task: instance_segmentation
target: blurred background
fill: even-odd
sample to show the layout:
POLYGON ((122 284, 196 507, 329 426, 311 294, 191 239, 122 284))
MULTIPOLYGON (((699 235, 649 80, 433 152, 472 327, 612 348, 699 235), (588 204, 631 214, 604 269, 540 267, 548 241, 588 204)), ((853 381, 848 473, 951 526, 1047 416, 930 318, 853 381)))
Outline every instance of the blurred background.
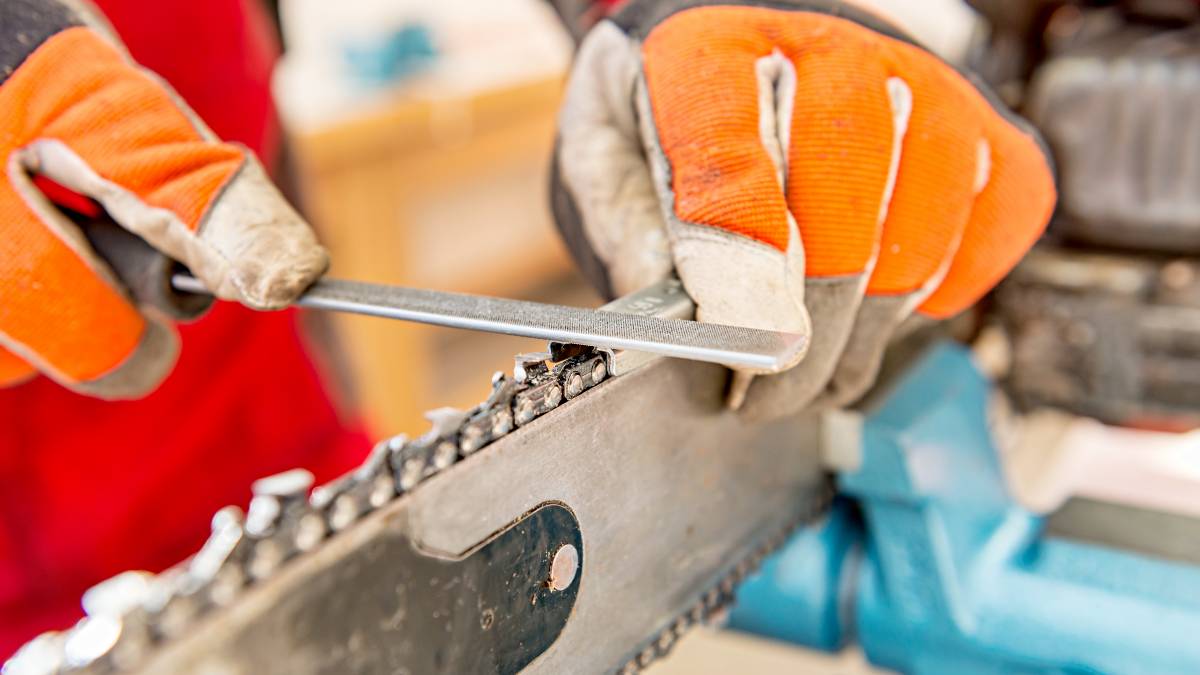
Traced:
MULTIPOLYGON (((558 102, 574 45, 548 4, 537 0, 499 0, 483 3, 466 0, 281 0, 278 8, 285 51, 273 87, 286 131, 296 196, 332 253, 334 276, 403 285, 592 306, 600 300, 576 274, 547 209, 548 166, 558 102)), ((545 348, 536 342, 359 317, 337 316, 337 329, 353 380, 352 389, 379 434, 423 431, 422 411, 441 406, 470 407, 487 396, 491 371, 510 369, 515 353, 545 348)))

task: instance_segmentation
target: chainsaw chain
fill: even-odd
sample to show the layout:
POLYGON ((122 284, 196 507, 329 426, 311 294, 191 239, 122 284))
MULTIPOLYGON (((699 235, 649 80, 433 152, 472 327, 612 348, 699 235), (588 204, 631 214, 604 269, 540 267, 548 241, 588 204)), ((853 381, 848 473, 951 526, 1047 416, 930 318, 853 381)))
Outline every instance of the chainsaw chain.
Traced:
POLYGON ((491 394, 484 402, 467 411, 444 408, 427 413, 433 428, 414 440, 401 435, 379 442, 359 468, 311 491, 312 475, 300 468, 255 481, 251 502, 244 516, 238 507, 224 507, 213 516, 211 535, 196 555, 159 575, 128 571, 96 586, 84 596, 85 618, 66 631, 45 633, 31 640, 4 665, 3 674, 115 673, 136 669, 153 650, 186 633, 202 616, 234 602, 245 589, 274 577, 291 559, 320 547, 325 540, 348 528, 367 515, 418 488, 420 484, 490 444, 600 384, 609 377, 610 355, 587 347, 553 363, 551 353, 518 354, 512 377, 498 372, 493 376, 491 394))

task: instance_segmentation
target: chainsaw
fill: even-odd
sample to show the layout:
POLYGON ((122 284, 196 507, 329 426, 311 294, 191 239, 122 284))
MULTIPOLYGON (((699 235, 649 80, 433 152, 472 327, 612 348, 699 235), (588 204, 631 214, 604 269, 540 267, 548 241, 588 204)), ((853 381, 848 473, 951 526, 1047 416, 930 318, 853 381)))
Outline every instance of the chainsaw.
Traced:
MULTIPOLYGON (((299 469, 256 481, 247 511, 228 506, 213 517, 211 536, 193 557, 159 574, 124 573, 90 590, 82 599, 87 616, 70 630, 38 636, 5 665, 4 675, 23 673, 489 673, 638 672, 664 656, 690 627, 721 620, 738 584, 795 529, 826 512, 834 493, 821 462, 822 427, 816 415, 760 425, 745 422, 725 406, 729 364, 779 370, 804 350, 803 336, 694 323, 694 306, 679 282, 671 279, 595 311, 335 281, 320 281, 297 304, 547 338, 549 351, 517 356, 513 374, 494 374, 486 400, 469 410, 439 409, 428 414, 432 429, 417 438, 398 436, 378 443, 361 468, 312 490, 312 475, 299 469)), ((193 278, 175 273, 167 289, 159 274, 155 292, 182 294, 204 290, 193 278)))

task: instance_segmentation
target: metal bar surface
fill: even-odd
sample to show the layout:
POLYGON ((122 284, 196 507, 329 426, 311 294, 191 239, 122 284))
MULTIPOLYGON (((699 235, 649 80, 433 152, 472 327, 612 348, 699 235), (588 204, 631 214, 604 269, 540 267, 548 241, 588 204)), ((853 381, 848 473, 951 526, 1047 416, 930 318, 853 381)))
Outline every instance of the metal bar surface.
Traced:
MULTIPOLYGON (((389 564, 386 555, 368 567, 382 541, 402 536, 426 555, 456 558, 531 509, 548 502, 564 505, 578 519, 582 542, 579 594, 570 618, 558 639, 525 670, 530 673, 605 673, 618 669, 661 629, 671 625, 726 573, 811 506, 814 495, 826 489, 817 446, 819 436, 815 420, 793 419, 766 426, 746 424, 722 405, 728 372, 713 365, 661 359, 623 377, 615 378, 466 458, 334 538, 229 606, 206 617, 197 628, 162 650, 143 672, 157 674, 188 672, 243 675, 394 672, 395 652, 408 647, 422 624, 445 620, 404 604, 405 588, 379 582, 369 571, 389 564)), ((439 578, 437 584, 455 584, 454 578, 439 578)))
MULTIPOLYGON (((610 349, 649 353, 688 360, 709 362, 766 373, 780 372, 795 364, 807 349, 807 337, 803 335, 620 312, 603 311, 534 302, 323 278, 314 285, 294 303, 305 308, 354 313, 455 328, 503 334, 610 349)), ((201 281, 188 275, 175 275, 171 282, 176 290, 192 293, 208 293, 201 281)))

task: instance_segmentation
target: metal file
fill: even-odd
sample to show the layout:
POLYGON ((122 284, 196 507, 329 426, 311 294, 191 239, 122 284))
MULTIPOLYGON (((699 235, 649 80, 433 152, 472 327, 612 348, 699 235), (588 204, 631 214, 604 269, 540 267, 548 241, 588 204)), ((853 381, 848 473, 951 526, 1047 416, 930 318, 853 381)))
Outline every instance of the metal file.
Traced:
MULTIPOLYGON (((504 334, 607 349, 642 352, 690 360, 710 362, 762 373, 780 372, 795 364, 808 348, 806 335, 713 324, 620 311, 603 311, 526 301, 324 278, 317 282, 294 303, 299 307, 354 313, 456 328, 504 334)), ((171 278, 175 290, 191 293, 207 293, 204 285, 192 276, 180 274, 171 278)), ((679 284, 670 280, 663 284, 679 284)))

